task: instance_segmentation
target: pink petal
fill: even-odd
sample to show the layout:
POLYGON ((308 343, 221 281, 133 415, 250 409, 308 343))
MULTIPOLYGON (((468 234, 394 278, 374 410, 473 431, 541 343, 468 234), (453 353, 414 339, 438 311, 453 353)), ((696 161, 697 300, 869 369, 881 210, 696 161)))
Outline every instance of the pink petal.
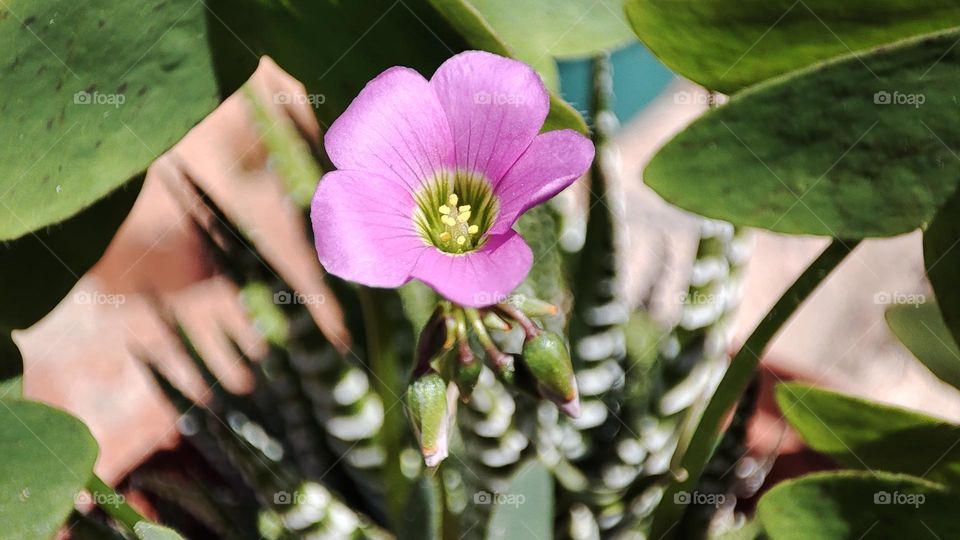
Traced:
POLYGON ((571 184, 586 172, 594 158, 594 148, 591 141, 576 131, 568 129, 548 132, 537 136, 529 147, 500 181, 495 184, 494 191, 500 202, 500 211, 494 224, 488 234, 498 234, 509 230, 518 217, 530 208, 551 198, 571 184))
POLYGON ((427 250, 428 246, 416 230, 412 217, 415 203, 406 188, 395 181, 372 173, 351 171, 333 171, 323 176, 312 202, 311 215, 316 247, 321 264, 329 272, 342 278, 375 287, 397 287, 407 282, 419 256, 427 250))
POLYGON ((448 122, 431 85, 417 72, 409 68, 395 67, 387 70, 367 84, 346 110, 331 126, 324 136, 325 150, 338 169, 374 172, 386 178, 398 179, 411 191, 415 191, 422 181, 443 167, 450 168, 453 163, 453 140, 448 122))
POLYGON ((512 231, 505 234, 488 237, 481 248, 463 255, 453 255, 434 249, 426 249, 413 271, 413 276, 426 283, 443 296, 454 302, 465 306, 480 307, 503 301, 524 279, 532 266, 533 254, 523 239, 516 233, 512 231))
POLYGON ((440 66, 430 81, 448 118, 454 141, 457 164, 460 168, 482 173, 492 182, 496 182, 524 151, 541 129, 549 109, 549 96, 541 80, 534 70, 521 62, 481 51, 468 51, 452 57, 440 66))

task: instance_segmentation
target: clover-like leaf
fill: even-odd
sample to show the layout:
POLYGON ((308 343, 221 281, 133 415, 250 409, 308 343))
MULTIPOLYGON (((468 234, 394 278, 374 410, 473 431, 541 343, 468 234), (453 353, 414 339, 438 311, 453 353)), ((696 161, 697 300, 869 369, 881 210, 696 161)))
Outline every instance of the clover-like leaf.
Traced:
POLYGON ((960 509, 960 503, 943 486, 915 477, 878 472, 874 473, 844 471, 813 474, 778 484, 761 498, 757 512, 767 537, 773 540, 803 540, 814 538, 821 540, 844 540, 854 538, 882 538, 886 539, 917 538, 928 534, 933 538, 954 538, 960 536, 960 525, 954 517, 960 509))
POLYGON ((109 0, 82 3, 59 0, 11 0, 0 5, 0 63, 4 71, 0 83, 0 117, 4 118, 5 143, 0 146, 0 240, 9 240, 63 220, 88 207, 136 175, 216 106, 220 94, 208 45, 207 15, 204 4, 187 0, 148 0, 140 3, 109 0))
POLYGON ((76 496, 90 479, 99 448, 87 428, 82 422, 66 413, 42 404, 33 402, 0 399, 0 508, 0 528, 3 538, 11 540, 38 540, 52 537, 74 507, 76 496))
POLYGON ((897 337, 910 351, 923 364, 940 379, 956 388, 960 388, 960 350, 945 323, 937 305, 932 303, 908 304, 893 306, 886 313, 886 320, 890 328, 897 337))
POLYGON ((766 228, 777 232, 853 238, 892 236, 926 225, 954 191, 960 178, 960 162, 951 149, 960 147, 960 109, 954 99, 960 81, 960 29, 903 42, 808 69, 751 88, 689 126, 657 154, 645 171, 646 182, 668 201, 687 210, 740 225, 766 228))
POLYGON ((960 448, 955 444, 960 437, 960 427, 925 415, 795 383, 778 385, 776 392, 777 403, 785 417, 812 449, 828 455, 847 467, 858 469, 879 470, 910 474, 960 487, 960 448))
POLYGON ((712 1, 626 0, 626 10, 636 34, 661 60, 676 72, 711 89, 726 93, 731 93, 764 80, 831 58, 917 35, 960 25, 960 5, 950 0, 849 0, 842 2, 826 0, 716 0, 712 1))

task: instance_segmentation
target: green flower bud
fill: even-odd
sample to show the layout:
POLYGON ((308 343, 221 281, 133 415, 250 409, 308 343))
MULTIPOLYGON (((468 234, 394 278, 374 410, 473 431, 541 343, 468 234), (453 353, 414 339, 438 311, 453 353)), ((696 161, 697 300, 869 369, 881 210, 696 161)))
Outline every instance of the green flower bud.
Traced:
POLYGON ((432 371, 412 381, 408 387, 406 398, 407 411, 411 421, 427 467, 434 467, 447 457, 448 451, 449 423, 451 416, 448 411, 447 385, 437 372, 432 371))
POLYGON ((507 304, 514 306, 525 314, 530 317, 538 318, 552 316, 558 314, 558 308, 554 305, 539 299, 519 294, 511 295, 507 300, 507 304))
POLYGON ((524 344, 522 354, 524 366, 536 384, 537 389, 541 396, 555 403, 562 412, 576 419, 580 413, 580 404, 576 380, 567 348, 562 338, 553 332, 543 331, 527 339, 524 344))

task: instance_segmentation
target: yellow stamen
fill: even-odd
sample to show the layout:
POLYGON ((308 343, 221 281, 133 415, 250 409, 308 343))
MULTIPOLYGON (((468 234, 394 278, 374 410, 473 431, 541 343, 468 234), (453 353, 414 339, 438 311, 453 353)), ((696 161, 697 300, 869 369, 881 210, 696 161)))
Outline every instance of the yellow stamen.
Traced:
POLYGON ((451 227, 456 226, 456 220, 450 216, 445 215, 441 217, 441 222, 446 225, 451 227))
POLYGON ((458 197, 455 193, 453 193, 449 195, 448 200, 448 204, 451 206, 456 206, 458 202, 459 198, 458 197))
POLYGON ((445 231, 439 235, 440 240, 446 242, 450 240, 452 236, 449 232, 445 231))
POLYGON ((468 228, 468 232, 471 234, 476 234, 479 230, 479 229, 478 225, 470 225, 468 228))
POLYGON ((466 237, 462 235, 457 237, 457 244, 462 246, 466 241, 466 237))
POLYGON ((468 221, 471 216, 471 212, 469 211, 464 211, 466 212, 461 212, 457 217, 457 221, 461 223, 465 223, 468 221))
POLYGON ((439 211, 440 213, 445 215, 450 213, 451 211, 450 207, 447 206, 447 205, 443 205, 439 207, 439 211))
POLYGON ((458 207, 458 211, 460 212, 464 212, 472 210, 471 209, 471 205, 463 205, 458 207))

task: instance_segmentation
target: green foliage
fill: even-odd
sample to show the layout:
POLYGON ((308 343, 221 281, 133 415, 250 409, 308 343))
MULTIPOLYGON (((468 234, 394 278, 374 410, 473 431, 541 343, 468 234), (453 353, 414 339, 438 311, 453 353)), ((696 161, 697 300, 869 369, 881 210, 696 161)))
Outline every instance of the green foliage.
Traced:
POLYGON ((898 42, 855 56, 849 56, 766 82, 735 96, 729 104, 710 112, 681 133, 656 155, 645 171, 646 182, 667 200, 687 210, 740 225, 765 228, 781 233, 814 234, 850 239, 901 234, 927 224, 956 188, 960 166, 951 149, 960 146, 955 88, 960 81, 960 50, 954 47, 960 30, 898 42), (920 106, 893 102, 906 96, 925 100, 920 106))
POLYGON ((960 192, 953 195, 941 208, 923 236, 923 249, 926 272, 937 298, 937 303, 943 316, 943 320, 953 337, 956 344, 960 340, 960 289, 957 285, 957 277, 960 273, 960 250, 955 249, 960 237, 960 192))
POLYGON ((845 467, 870 471, 879 470, 908 474, 951 485, 960 485, 960 448, 956 448, 956 442, 960 437, 960 427, 928 416, 843 395, 800 384, 792 383, 778 385, 776 393, 777 402, 785 417, 810 447, 835 459, 845 467))
POLYGON ((91 477, 98 450, 97 444, 87 428, 81 421, 64 412, 35 402, 11 400, 0 400, 0 478, 0 527, 4 537, 13 540, 34 540, 52 537, 74 507, 76 498, 91 477))
POLYGON ((826 540, 837 540, 864 537, 886 539, 916 538, 928 533, 937 538, 954 538, 960 534, 960 528, 955 517, 960 508, 954 495, 941 486, 919 478, 885 473, 847 472, 814 474, 780 483, 768 492, 759 502, 758 515, 770 540, 805 540, 811 538, 826 540))
POLYGON ((182 540, 181 536, 171 529, 162 526, 147 522, 140 522, 135 525, 135 533, 139 540, 182 540))
POLYGON ((0 112, 8 140, 0 149, 0 197, 5 211, 0 214, 0 240, 10 240, 73 216, 143 171, 157 157, 216 106, 220 92, 212 67, 206 12, 203 5, 186 0, 131 2, 100 0, 92 4, 46 0, 9 2, 0 12, 0 61, 4 71, 0 112))
POLYGON ((730 93, 770 78, 832 58, 916 35, 944 29, 960 24, 960 8, 950 0, 847 0, 843 2, 824 0, 751 0, 747 1, 723 0, 705 2, 666 0, 626 0, 627 14, 639 38, 667 65, 680 74, 710 89, 730 93))
POLYGON ((541 462, 534 460, 521 464, 517 473, 509 481, 505 490, 501 493, 479 493, 480 503, 493 505, 492 514, 487 529, 486 540, 504 540, 521 537, 548 539, 553 537, 553 516, 554 512, 553 493, 553 484, 550 472, 541 462))
POLYGON ((890 328, 896 336, 910 351, 923 364, 940 379, 956 388, 960 388, 960 350, 945 323, 937 305, 932 303, 892 306, 886 313, 886 319, 890 328))
POLYGON ((618 0, 540 0, 517 2, 510 0, 466 0, 482 15, 519 59, 535 67, 552 90, 559 90, 559 81, 555 59, 586 57, 623 45, 631 40, 633 35, 622 11, 622 2, 618 0))

